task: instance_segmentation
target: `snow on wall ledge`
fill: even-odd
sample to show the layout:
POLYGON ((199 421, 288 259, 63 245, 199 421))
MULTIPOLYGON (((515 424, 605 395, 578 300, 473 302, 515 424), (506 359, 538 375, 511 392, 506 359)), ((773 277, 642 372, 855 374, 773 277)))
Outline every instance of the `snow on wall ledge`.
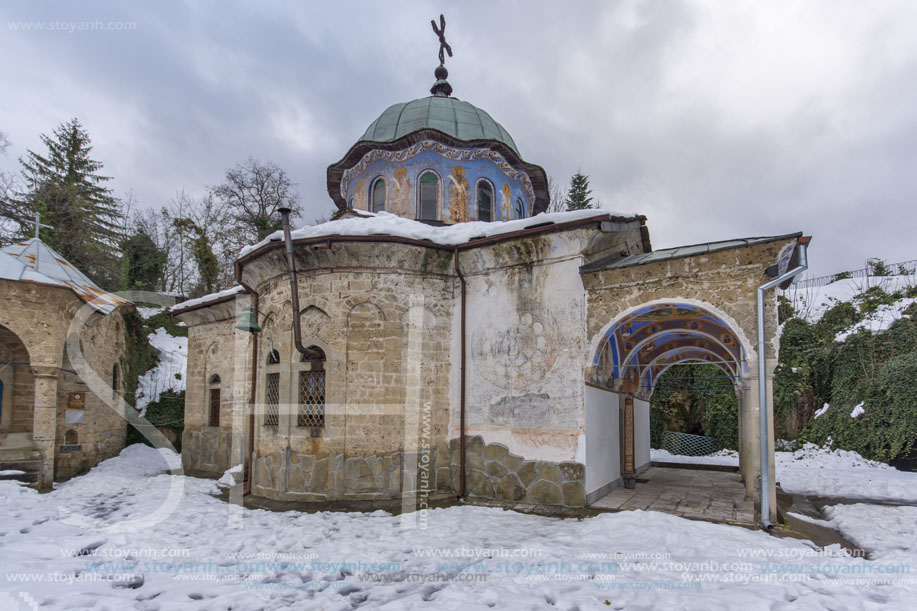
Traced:
MULTIPOLYGON (((637 218, 637 214, 594 209, 554 213, 543 213, 529 218, 510 221, 485 222, 481 221, 466 222, 448 226, 433 226, 385 212, 373 213, 360 211, 361 218, 348 218, 300 228, 290 232, 293 239, 333 236, 357 236, 382 235, 429 241, 440 245, 457 246, 477 239, 505 234, 526 229, 533 226, 551 223, 556 224, 609 215, 624 218, 637 218)), ((256 244, 245 247, 240 253, 241 258, 271 242, 280 242, 283 238, 283 231, 277 231, 256 244)))

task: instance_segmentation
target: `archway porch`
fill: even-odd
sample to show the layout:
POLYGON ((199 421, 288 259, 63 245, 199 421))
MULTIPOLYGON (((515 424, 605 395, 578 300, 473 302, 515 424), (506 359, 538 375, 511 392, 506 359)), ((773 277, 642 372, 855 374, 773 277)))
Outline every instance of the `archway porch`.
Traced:
MULTIPOLYGON (((594 504, 613 491, 619 508, 657 508, 677 512, 679 504, 685 500, 684 513, 723 514, 731 502, 731 516, 760 508, 761 441, 758 392, 758 349, 751 339, 756 337, 756 290, 778 274, 781 262, 789 261, 802 234, 755 238, 669 249, 635 256, 609 256, 579 269, 587 292, 587 335, 589 342, 585 372, 585 451, 587 504, 594 504), (650 396, 657 378, 673 364, 698 360, 718 366, 734 383, 738 404, 738 468, 737 472, 658 468, 652 465, 649 446, 650 396), (684 492, 678 500, 678 487, 684 492)), ((770 384, 776 361, 776 295, 768 294, 763 312, 766 321, 765 382, 770 384)), ((773 475, 773 412, 770 392, 766 409, 768 464, 773 475)), ((773 476, 769 482, 769 520, 775 520, 776 491, 773 476)), ((721 514, 712 518, 729 521, 721 514)))

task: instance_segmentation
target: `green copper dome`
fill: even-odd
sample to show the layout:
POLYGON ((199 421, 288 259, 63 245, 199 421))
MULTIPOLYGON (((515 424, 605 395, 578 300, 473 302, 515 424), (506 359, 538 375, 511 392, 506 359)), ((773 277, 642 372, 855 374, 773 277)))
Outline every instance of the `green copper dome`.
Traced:
POLYGON ((519 152, 509 133, 487 113, 471 104, 452 97, 431 96, 404 103, 395 104, 384 111, 368 128, 360 140, 368 142, 389 142, 397 140, 411 133, 425 129, 435 129, 462 141, 485 140, 495 140, 508 146, 519 156, 519 152))

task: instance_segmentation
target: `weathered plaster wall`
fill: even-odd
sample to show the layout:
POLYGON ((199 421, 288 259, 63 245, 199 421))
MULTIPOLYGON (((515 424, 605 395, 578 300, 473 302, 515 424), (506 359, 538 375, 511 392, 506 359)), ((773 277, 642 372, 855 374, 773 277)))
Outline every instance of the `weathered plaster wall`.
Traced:
POLYGON ((462 253, 462 268, 467 280, 467 340, 468 368, 466 432, 484 437, 486 443, 501 443, 514 453, 527 458, 557 462, 583 460, 577 453, 584 431, 584 403, 581 354, 584 349, 585 295, 578 271, 582 261, 581 253, 592 231, 582 230, 520 239, 462 253))

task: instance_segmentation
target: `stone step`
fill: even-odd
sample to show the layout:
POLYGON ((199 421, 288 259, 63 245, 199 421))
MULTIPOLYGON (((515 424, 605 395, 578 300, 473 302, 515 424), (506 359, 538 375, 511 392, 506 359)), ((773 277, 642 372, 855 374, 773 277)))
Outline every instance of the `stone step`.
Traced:
POLYGON ((0 465, 14 462, 41 461, 41 454, 39 451, 32 448, 23 448, 19 449, 0 449, 0 465))

